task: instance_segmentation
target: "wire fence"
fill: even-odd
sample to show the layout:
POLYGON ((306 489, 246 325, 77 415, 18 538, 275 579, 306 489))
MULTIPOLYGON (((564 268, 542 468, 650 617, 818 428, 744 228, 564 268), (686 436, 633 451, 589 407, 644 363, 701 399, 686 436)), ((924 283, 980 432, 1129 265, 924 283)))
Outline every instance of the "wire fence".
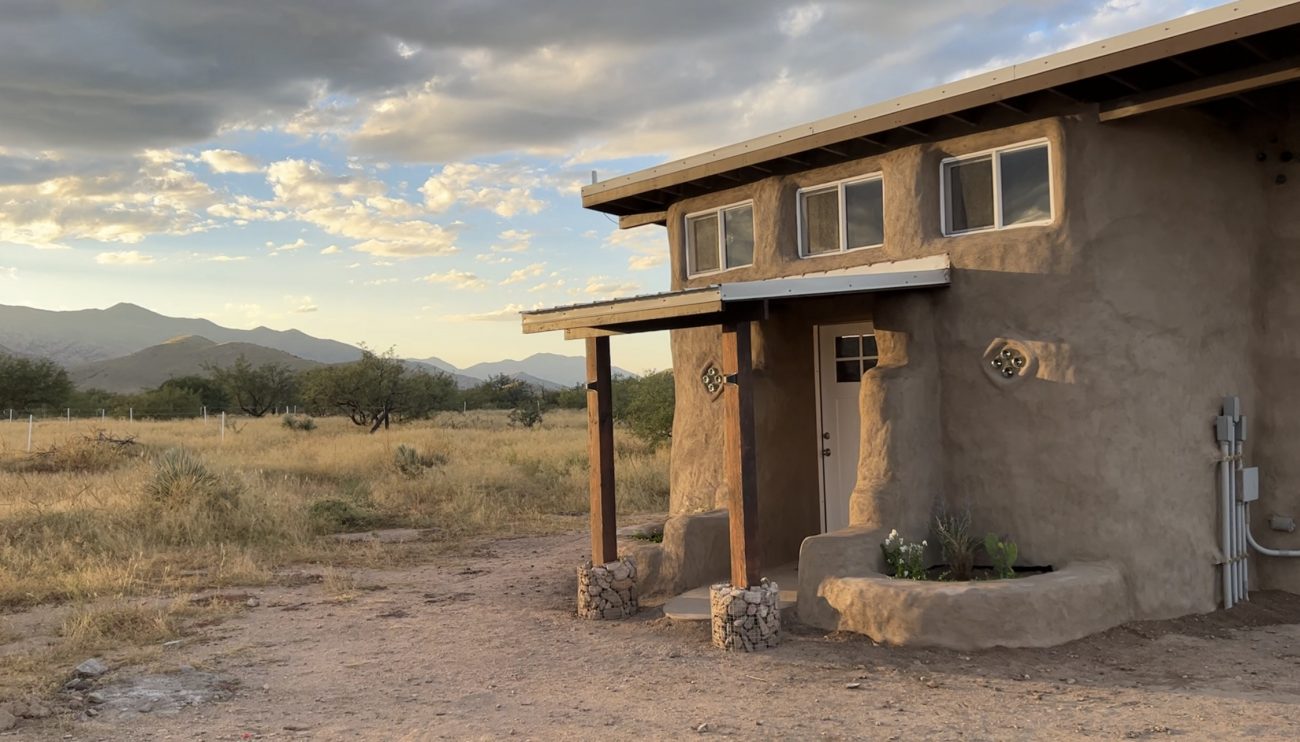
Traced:
MULTIPOLYGON (((60 409, 41 407, 21 410, 14 408, 0 410, 0 424, 8 428, 10 434, 0 439, 0 446, 15 443, 18 449, 30 453, 54 430, 68 430, 87 423, 102 430, 111 425, 132 425, 139 422, 190 420, 203 425, 224 442, 229 423, 247 416, 201 408, 197 410, 153 409, 127 407, 125 410, 104 408, 92 409, 64 408, 60 409)), ((274 409, 272 415, 298 414, 296 405, 274 409)))

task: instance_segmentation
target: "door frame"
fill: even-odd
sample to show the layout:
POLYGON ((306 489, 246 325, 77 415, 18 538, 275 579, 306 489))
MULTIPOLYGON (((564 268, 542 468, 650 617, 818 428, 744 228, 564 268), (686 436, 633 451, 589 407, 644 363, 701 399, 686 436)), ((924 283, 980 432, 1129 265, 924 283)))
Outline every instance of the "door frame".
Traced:
POLYGON ((827 533, 826 481, 824 458, 821 452, 825 446, 823 440, 824 424, 823 392, 821 332, 824 328, 859 325, 865 325, 874 333, 874 321, 870 318, 862 319, 819 323, 812 325, 813 349, 813 378, 814 382, 816 426, 815 449, 818 477, 818 498, 820 533, 827 533))

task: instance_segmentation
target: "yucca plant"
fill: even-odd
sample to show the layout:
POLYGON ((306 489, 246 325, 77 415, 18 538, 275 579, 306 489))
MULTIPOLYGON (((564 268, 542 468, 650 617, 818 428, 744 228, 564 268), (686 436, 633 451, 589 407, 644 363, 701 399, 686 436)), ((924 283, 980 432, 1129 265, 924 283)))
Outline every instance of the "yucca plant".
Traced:
POLYGON ((935 518, 935 528, 943 558, 948 566, 947 579, 965 581, 973 579, 975 554, 980 542, 971 531, 971 517, 968 508, 958 512, 945 510, 935 518))

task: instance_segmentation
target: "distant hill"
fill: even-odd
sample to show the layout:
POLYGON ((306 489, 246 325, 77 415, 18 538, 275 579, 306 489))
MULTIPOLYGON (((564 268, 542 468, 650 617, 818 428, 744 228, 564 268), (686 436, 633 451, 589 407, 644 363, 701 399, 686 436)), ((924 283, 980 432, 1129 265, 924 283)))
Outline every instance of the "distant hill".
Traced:
MULTIPOLYGON (((499 374, 506 374, 529 382, 528 376, 537 380, 532 383, 543 381, 551 382, 552 387, 567 387, 586 382, 586 362, 583 356, 566 356, 550 353, 537 353, 521 360, 507 359, 502 361, 481 363, 459 370, 460 373, 482 379, 499 374)), ((614 375, 631 376, 637 375, 615 366, 612 370, 614 375)))
POLYGON ((444 366, 437 366, 425 360, 417 360, 407 359, 403 361, 409 369, 427 373, 444 373, 452 377, 458 388, 463 389, 470 388, 479 384, 481 380, 461 374, 455 371, 455 367, 448 364, 444 366))
POLYGON ((278 331, 263 327, 247 330, 229 329, 203 319, 168 317, 130 303, 120 303, 109 308, 68 311, 51 311, 19 306, 0 305, 0 344, 26 355, 50 358, 68 368, 129 355, 180 336, 198 336, 217 343, 241 342, 278 350, 304 359, 326 363, 344 362, 358 359, 362 353, 358 348, 338 341, 316 338, 296 330, 278 331))
MULTIPOLYGON (((107 309, 56 311, 0 304, 0 353, 49 358, 67 368, 79 386, 96 386, 110 391, 148 389, 174 376, 201 373, 203 363, 227 364, 242 352, 255 363, 275 360, 299 368, 301 363, 329 364, 355 361, 362 355, 359 347, 333 340, 314 337, 293 329, 281 331, 260 327, 250 330, 226 328, 204 319, 168 317, 131 303, 119 303, 107 309)), ((409 368, 427 371, 437 369, 452 375, 460 388, 469 388, 496 374, 505 374, 549 390, 568 387, 585 382, 585 358, 540 352, 524 359, 479 363, 463 370, 437 357, 406 360, 409 368)), ((629 371, 615 367, 614 374, 633 376, 629 371)))
POLYGON ((130 393, 154 388, 171 378, 189 375, 206 375, 206 365, 227 366, 233 364, 242 354, 251 364, 280 363, 298 371, 325 365, 278 350, 244 342, 218 343, 202 336, 182 336, 122 357, 71 367, 69 374, 74 383, 80 388, 95 388, 117 393, 130 393))

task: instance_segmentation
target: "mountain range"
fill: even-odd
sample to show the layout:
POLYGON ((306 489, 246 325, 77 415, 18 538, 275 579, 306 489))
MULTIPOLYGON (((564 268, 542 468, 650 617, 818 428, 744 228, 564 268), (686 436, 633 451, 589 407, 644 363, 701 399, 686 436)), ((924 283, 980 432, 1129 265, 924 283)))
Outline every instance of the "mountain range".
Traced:
MULTIPOLYGON (((208 365, 226 366, 242 354, 253 363, 279 362, 300 370, 320 365, 353 361, 361 357, 361 348, 339 341, 314 337, 294 329, 281 331, 259 326, 251 330, 230 329, 204 319, 169 317, 130 303, 120 303, 106 309, 56 311, 0 304, 0 354, 50 358, 66 368, 77 386, 117 392, 132 392, 154 387, 171 377, 204 373, 208 365)), ((468 388, 496 374, 505 374, 547 389, 568 387, 585 381, 585 358, 540 352, 524 359, 477 363, 463 370, 437 357, 405 360, 410 369, 450 373, 461 388, 468 388)), ((616 375, 635 375, 621 368, 612 369, 616 375)))

